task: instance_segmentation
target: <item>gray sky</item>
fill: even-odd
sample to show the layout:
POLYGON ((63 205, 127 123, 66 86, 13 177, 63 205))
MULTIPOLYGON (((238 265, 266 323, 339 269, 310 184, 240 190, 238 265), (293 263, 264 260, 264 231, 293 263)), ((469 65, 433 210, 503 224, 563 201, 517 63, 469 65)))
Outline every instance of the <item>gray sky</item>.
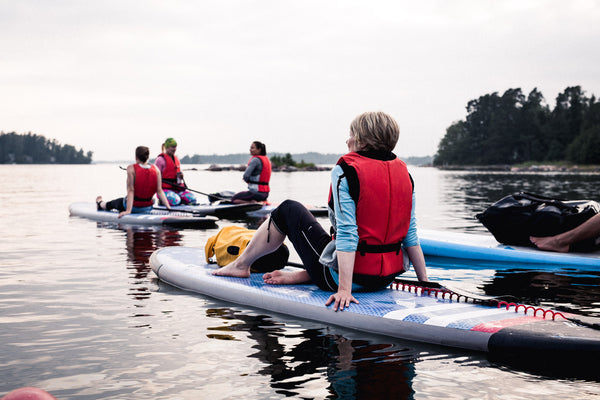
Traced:
POLYGON ((526 95, 537 86, 552 108, 557 94, 569 86, 581 85, 588 96, 600 94, 600 0, 502 0, 336 1, 314 0, 116 1, 0 0, 0 131, 36 134, 94 152, 94 160, 132 160, 135 146, 144 144, 156 155, 164 139, 173 136, 179 141, 178 155, 246 153, 252 140, 264 141, 269 152, 305 152, 340 153, 346 151, 345 142, 351 120, 361 112, 382 110, 394 116, 402 127, 396 153, 401 156, 433 155, 448 125, 466 117, 466 102, 488 93, 520 87, 526 95))

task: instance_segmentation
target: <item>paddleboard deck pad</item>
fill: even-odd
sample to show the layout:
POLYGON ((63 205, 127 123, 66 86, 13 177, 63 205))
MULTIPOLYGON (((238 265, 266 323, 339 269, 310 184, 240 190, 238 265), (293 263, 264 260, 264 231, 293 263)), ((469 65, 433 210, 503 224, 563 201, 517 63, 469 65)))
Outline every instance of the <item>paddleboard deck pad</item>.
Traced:
POLYGON ((477 234, 419 229, 419 238, 422 249, 426 257, 435 257, 452 258, 464 260, 475 260, 492 262, 497 264, 514 265, 518 263, 528 264, 564 266, 591 268, 600 268, 600 252, 582 253, 560 253, 540 250, 533 247, 510 246, 498 243, 491 234, 477 234))
MULTIPOLYGON (((204 216, 211 215, 221 219, 232 219, 245 218, 248 212, 259 210, 264 206, 259 203, 229 204, 221 204, 217 203, 215 204, 181 205, 171 207, 172 211, 177 211, 189 213, 199 216, 204 216)), ((156 209, 166 211, 166 207, 159 205, 154 207, 156 209)))
POLYGON ((335 312, 324 304, 332 293, 323 291, 312 285, 266 285, 260 273, 251 274, 250 278, 221 277, 211 275, 216 266, 206 264, 203 249, 187 247, 167 247, 155 251, 150 258, 151 268, 160 280, 181 289, 198 293, 234 303, 344 327, 397 338, 496 354, 521 354, 562 356, 580 362, 583 357, 596 359, 600 354, 600 330, 573 323, 560 313, 501 303, 501 307, 493 307, 473 302, 462 301, 455 296, 432 289, 420 289, 403 284, 375 292, 357 292, 353 294, 361 304, 353 304, 347 310, 335 312))
POLYGON ((212 228, 216 227, 217 218, 212 216, 194 216, 193 214, 155 210, 148 214, 129 214, 119 218, 119 213, 115 211, 98 211, 95 203, 87 202, 72 203, 69 207, 70 215, 84 218, 96 221, 122 224, 129 225, 151 225, 158 226, 162 225, 167 226, 183 228, 212 228))

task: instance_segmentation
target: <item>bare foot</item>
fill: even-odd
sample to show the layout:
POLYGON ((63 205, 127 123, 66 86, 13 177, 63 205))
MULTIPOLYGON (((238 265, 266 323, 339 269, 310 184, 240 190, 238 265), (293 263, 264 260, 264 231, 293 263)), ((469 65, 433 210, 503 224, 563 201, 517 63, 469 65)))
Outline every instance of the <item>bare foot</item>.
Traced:
POLYGON ((287 271, 277 270, 272 272, 266 273, 262 276, 265 283, 275 285, 285 285, 305 283, 311 280, 309 275, 305 270, 291 271, 287 271))
POLYGON ((96 201, 98 211, 99 210, 103 210, 107 209, 104 207, 107 205, 103 204, 105 205, 101 204, 103 203, 102 196, 97 196, 96 201))
POLYGON ((248 266, 238 265, 238 263, 234 261, 234 262, 216 270, 211 273, 217 276, 222 276, 241 277, 246 278, 250 276, 250 267, 248 266))
POLYGON ((551 236, 549 237, 530 237, 530 241, 539 249, 542 250, 559 252, 563 252, 565 253, 569 251, 569 244, 564 244, 559 241, 556 236, 551 236))

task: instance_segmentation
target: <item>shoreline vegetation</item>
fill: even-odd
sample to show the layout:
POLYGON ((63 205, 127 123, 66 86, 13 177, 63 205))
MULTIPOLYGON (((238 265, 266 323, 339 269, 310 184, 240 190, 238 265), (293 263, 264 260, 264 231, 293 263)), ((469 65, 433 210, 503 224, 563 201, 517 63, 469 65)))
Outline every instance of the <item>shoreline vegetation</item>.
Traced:
MULTIPOLYGON (((455 122, 446 130, 446 134, 439 143, 437 152, 434 158, 434 165, 447 169, 453 166, 471 166, 526 165, 531 169, 533 164, 537 164, 538 168, 553 169, 562 163, 580 167, 600 164, 600 101, 593 95, 588 98, 580 86, 568 87, 556 97, 555 105, 552 109, 546 103, 543 94, 534 88, 526 97, 519 88, 509 89, 500 95, 496 92, 482 96, 468 102, 466 119, 455 122)), ((564 165, 558 168, 573 169, 564 165)))
POLYGON ((42 136, 30 132, 26 134, 18 134, 14 132, 6 133, 0 131, 0 164, 91 164, 93 152, 89 151, 85 154, 83 149, 77 149, 73 146, 67 144, 63 145, 54 139, 50 140, 42 136))
MULTIPOLYGON (((293 156, 289 152, 282 156, 278 153, 268 156, 271 162, 273 172, 319 171, 329 171, 332 167, 343 154, 323 154, 312 152, 308 153, 298 154, 293 156), (312 162, 306 162, 304 158, 308 158, 312 162), (300 162, 295 161, 295 158, 301 158, 300 162)), ((211 164, 205 170, 218 172, 219 171, 245 171, 246 165, 241 162, 233 163, 224 162, 223 164, 206 161, 214 161, 215 157, 220 158, 222 157, 228 161, 232 161, 232 157, 248 158, 248 154, 235 154, 237 155, 215 156, 194 156, 194 160, 199 161, 204 161, 198 163, 190 162, 190 159, 186 156, 181 160, 181 164, 211 164)), ((432 161, 432 156, 427 156, 423 157, 414 157, 402 158, 407 164, 414 165, 430 165, 432 161)), ((187 170, 198 170, 195 168, 191 168, 187 170)))

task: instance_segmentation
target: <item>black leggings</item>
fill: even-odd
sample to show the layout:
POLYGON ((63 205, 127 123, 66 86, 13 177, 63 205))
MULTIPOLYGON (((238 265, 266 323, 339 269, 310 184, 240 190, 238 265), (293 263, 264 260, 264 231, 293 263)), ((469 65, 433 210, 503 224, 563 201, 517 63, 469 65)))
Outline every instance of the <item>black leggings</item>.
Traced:
POLYGON ((273 225, 283 234, 287 236, 294 247, 311 279, 319 288, 329 291, 337 291, 337 285, 332 277, 329 268, 322 265, 319 261, 320 256, 325 247, 332 239, 309 211, 301 204, 292 200, 286 200, 271 213, 271 218, 268 223, 273 225))
POLYGON ((124 198, 122 197, 106 202, 106 210, 110 211, 111 210, 115 209, 121 212, 126 210, 123 203, 124 203, 124 198))

